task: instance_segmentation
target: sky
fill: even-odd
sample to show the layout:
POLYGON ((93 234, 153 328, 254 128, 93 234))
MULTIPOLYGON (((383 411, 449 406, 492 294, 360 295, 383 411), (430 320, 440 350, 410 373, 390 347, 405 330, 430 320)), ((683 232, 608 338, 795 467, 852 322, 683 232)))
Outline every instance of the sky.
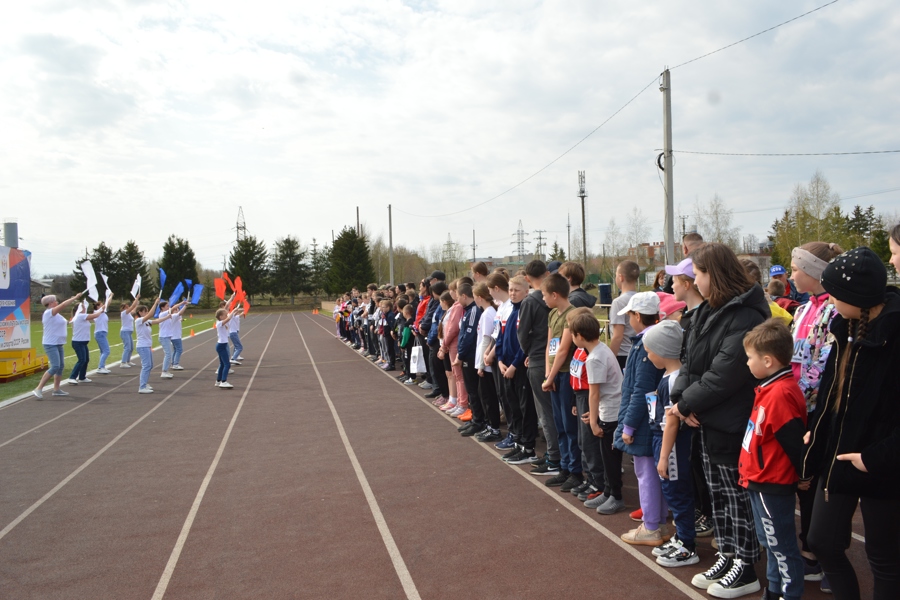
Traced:
MULTIPOLYGON (((645 215, 653 240, 662 240, 664 194, 655 162, 662 144, 662 95, 656 82, 663 71, 826 4, 829 0, 733 2, 534 1, 270 1, 34 0, 6 7, 0 26, 0 219, 14 218, 36 275, 70 272, 83 252, 103 242, 115 249, 132 239, 153 260, 170 234, 188 239, 203 267, 218 268, 233 246, 239 206, 243 209, 248 233, 270 244, 287 235, 321 245, 359 216, 372 236, 388 235, 388 205, 392 206, 394 244, 426 250, 449 239, 470 247, 474 229, 478 257, 510 255, 519 220, 533 245, 538 233, 566 247, 567 218, 580 220, 577 172, 586 171, 588 240, 597 254, 611 217, 622 226, 635 206, 645 215)), ((799 157, 749 157, 678 154, 678 150, 736 153, 802 153, 898 150, 900 75, 892 59, 900 54, 900 13, 892 0, 839 1, 808 16, 671 71, 676 215, 690 215, 696 202, 720 195, 744 234, 762 238, 785 207, 793 188, 820 169, 849 210, 856 202, 894 215, 900 205, 900 154, 799 157)))

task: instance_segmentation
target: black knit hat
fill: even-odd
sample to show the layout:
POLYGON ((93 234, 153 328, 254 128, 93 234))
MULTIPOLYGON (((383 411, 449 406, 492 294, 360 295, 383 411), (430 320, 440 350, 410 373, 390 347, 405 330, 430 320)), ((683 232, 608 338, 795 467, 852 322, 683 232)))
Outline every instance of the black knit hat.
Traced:
POLYGON ((846 252, 835 258, 824 270, 821 282, 825 290, 833 297, 838 300, 859 308, 871 308, 884 303, 887 280, 886 268, 881 260, 873 251, 866 247, 859 247, 846 252))

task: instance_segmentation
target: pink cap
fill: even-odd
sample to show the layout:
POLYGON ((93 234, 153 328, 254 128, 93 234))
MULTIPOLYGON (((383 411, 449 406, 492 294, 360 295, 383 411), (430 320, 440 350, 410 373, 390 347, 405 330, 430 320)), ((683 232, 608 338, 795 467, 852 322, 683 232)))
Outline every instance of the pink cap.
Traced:
POLYGON ((660 301, 659 310, 660 319, 664 319, 668 316, 678 311, 686 308, 686 302, 678 301, 674 296, 674 295, 663 292, 657 292, 660 301))

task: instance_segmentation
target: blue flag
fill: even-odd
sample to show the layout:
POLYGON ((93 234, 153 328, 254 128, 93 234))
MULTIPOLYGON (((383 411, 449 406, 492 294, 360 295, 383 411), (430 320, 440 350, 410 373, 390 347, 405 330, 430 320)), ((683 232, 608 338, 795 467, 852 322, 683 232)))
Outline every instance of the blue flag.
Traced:
POLYGON ((159 268, 159 278, 160 296, 162 295, 162 291, 165 285, 166 279, 166 275, 165 271, 161 268, 159 268))
POLYGON ((183 283, 179 282, 176 287, 173 293, 170 297, 169 302, 170 307, 179 302, 182 294, 185 292, 183 283))
POLYGON ((204 289, 204 284, 197 284, 193 286, 193 291, 191 299, 191 304, 198 305, 201 298, 201 295, 204 289))

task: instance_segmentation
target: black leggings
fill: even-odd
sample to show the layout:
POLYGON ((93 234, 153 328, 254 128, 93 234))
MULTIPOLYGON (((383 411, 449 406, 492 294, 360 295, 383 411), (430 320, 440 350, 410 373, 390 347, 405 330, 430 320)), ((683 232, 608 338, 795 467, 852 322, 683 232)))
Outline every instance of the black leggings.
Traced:
POLYGON ((845 552, 851 543, 852 519, 858 503, 862 515, 865 531, 865 549, 874 580, 874 593, 870 597, 876 600, 897 599, 900 588, 900 514, 896 498, 886 499, 861 497, 854 495, 829 493, 828 502, 824 498, 823 484, 819 485, 814 502, 809 533, 806 540, 819 561, 830 584, 836 600, 856 600, 860 598, 859 583, 854 569, 845 552))

